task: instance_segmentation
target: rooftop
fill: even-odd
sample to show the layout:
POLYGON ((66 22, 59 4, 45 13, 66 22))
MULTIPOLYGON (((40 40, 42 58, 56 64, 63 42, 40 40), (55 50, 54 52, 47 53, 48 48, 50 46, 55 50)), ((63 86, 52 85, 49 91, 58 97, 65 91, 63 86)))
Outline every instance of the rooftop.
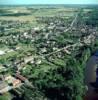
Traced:
POLYGON ((4 55, 6 53, 4 51, 0 50, 0 55, 4 55))

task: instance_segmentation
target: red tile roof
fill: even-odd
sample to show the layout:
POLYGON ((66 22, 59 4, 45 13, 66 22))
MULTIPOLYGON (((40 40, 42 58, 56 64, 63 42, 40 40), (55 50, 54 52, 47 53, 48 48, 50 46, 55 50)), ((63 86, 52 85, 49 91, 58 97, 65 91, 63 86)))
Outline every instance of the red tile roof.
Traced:
POLYGON ((23 81, 27 80, 28 79, 24 77, 18 73, 17 72, 15 76, 18 78, 23 81))

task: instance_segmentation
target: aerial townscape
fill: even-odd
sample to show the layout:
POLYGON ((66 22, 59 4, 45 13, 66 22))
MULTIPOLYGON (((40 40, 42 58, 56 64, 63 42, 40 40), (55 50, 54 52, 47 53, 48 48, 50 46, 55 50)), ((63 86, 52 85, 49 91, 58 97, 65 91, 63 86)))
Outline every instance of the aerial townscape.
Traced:
POLYGON ((91 55, 98 49, 98 6, 87 5, 83 6, 84 5, 71 5, 73 6, 65 5, 29 5, 25 6, 24 4, 19 6, 0 6, 0 100, 82 100, 87 90, 86 86, 84 82, 84 74, 86 63, 91 55))

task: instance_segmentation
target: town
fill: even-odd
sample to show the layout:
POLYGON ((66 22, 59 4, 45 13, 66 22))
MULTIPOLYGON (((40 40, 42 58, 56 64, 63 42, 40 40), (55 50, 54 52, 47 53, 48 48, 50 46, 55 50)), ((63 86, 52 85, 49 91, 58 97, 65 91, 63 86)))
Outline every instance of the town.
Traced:
MULTIPOLYGON (((89 22, 93 16, 91 15, 95 14, 94 18, 97 15, 93 8, 78 8, 80 7, 73 8, 69 8, 56 6, 50 7, 45 6, 37 8, 32 6, 28 7, 23 6, 21 7, 16 7, 0 8, 0 90, 1 98, 7 93, 14 99, 9 99, 12 100, 16 99, 19 100, 71 100, 75 99, 76 100, 80 100, 75 97, 77 91, 82 94, 85 88, 83 81, 83 74, 84 67, 88 58, 98 47, 98 19, 95 23, 89 22), (69 97, 69 94, 65 94, 64 89, 72 92, 75 95, 69 97), (81 84, 80 90, 75 86, 81 84), (75 73, 79 73, 79 76, 75 75, 75 73), (75 93, 73 92, 73 88, 75 88, 75 93), (56 99, 60 97, 62 99, 56 99), (79 79, 80 76, 82 79, 79 79), (57 91, 57 94, 54 93, 57 91), (50 95, 53 94, 53 97, 50 95)), ((8 99, 3 99, 6 100, 10 100, 8 99)))

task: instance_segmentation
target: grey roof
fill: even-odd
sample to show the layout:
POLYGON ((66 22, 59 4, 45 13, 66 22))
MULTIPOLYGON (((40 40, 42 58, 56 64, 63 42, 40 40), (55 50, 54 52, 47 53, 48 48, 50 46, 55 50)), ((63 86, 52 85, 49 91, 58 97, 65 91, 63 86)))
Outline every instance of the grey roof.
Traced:
POLYGON ((1 90, 8 86, 4 81, 0 81, 0 90, 1 90))

